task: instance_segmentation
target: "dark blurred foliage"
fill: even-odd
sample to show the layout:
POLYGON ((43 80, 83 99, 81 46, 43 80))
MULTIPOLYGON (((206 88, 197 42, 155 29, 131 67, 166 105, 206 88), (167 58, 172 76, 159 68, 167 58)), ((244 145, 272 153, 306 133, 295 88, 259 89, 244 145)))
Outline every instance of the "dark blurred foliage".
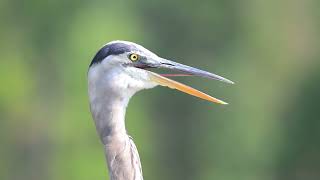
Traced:
POLYGON ((127 128, 136 141, 141 156, 145 179, 206 180, 218 179, 223 180, 313 180, 320 179, 320 120, 319 112, 320 93, 320 44, 319 1, 313 0, 227 1, 223 0, 201 1, 171 1, 167 0, 133 1, 81 1, 69 0, 33 1, 1 0, 0 5, 0 80, 1 84, 0 93, 0 179, 20 180, 93 179, 108 179, 102 147, 96 134, 94 125, 88 107, 86 74, 89 63, 96 52, 103 44, 116 39, 134 41, 164 57, 222 75, 236 82, 233 86, 200 78, 176 78, 180 81, 198 88, 231 103, 227 106, 215 105, 166 88, 157 88, 137 93, 131 100, 127 113, 127 128))

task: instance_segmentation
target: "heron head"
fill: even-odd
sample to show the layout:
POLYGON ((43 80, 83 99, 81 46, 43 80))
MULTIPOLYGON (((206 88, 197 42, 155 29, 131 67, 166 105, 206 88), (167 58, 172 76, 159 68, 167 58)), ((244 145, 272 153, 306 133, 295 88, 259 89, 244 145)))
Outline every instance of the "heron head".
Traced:
POLYGON ((98 52, 97 52, 90 65, 88 73, 89 86, 95 86, 95 90, 100 87, 102 91, 107 88, 108 91, 112 91, 116 93, 126 93, 132 95, 136 92, 142 89, 146 89, 154 87, 157 85, 166 86, 209 101, 221 104, 228 104, 220 100, 206 94, 193 88, 168 78, 170 76, 196 76, 218 80, 224 82, 233 84, 233 82, 227 79, 212 73, 188 66, 166 59, 160 57, 140 45, 131 42, 123 41, 113 41, 103 46, 98 52), (178 72, 174 74, 158 74, 150 70, 155 69, 156 68, 163 68, 178 72))

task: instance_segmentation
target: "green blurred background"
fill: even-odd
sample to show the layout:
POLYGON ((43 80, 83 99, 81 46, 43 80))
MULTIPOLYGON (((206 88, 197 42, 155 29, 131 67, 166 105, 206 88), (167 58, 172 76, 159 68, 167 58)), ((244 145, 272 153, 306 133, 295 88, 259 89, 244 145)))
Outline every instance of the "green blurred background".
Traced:
POLYGON ((35 0, 30 1, 0 0, 0 151, 0 180, 69 180, 108 179, 102 146, 96 133, 89 109, 87 93, 87 68, 96 51, 105 43, 117 39, 133 41, 139 43, 163 57, 220 74, 236 82, 233 86, 218 82, 190 77, 176 79, 229 102, 229 106, 221 106, 209 103, 173 90, 161 87, 137 93, 130 102, 126 120, 128 132, 134 137, 141 156, 145 180, 214 180, 320 180, 320 174, 320 37, 320 1, 312 0, 275 0, 263 1, 247 0, 241 1, 233 0, 189 1, 181 0, 119 1, 51 0, 47 1, 35 0))

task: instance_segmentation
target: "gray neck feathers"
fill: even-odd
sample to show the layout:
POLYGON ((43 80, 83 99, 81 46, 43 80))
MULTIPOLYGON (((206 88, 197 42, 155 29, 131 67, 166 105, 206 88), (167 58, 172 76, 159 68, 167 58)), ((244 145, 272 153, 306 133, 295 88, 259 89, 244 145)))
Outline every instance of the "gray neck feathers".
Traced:
POLYGON ((118 92, 106 91, 106 88, 101 88, 96 87, 96 84, 89 84, 89 92, 91 112, 95 122, 96 128, 101 140, 104 145, 106 158, 108 166, 110 177, 111 180, 143 180, 140 159, 135 145, 133 141, 127 134, 125 127, 125 113, 128 102, 132 94, 122 94, 118 92))
POLYGON ((126 108, 129 99, 121 97, 118 95, 111 92, 107 92, 105 93, 92 95, 95 96, 90 100, 91 106, 91 110, 96 127, 98 133, 102 142, 106 144, 115 136, 126 136, 125 121, 125 116, 126 108))

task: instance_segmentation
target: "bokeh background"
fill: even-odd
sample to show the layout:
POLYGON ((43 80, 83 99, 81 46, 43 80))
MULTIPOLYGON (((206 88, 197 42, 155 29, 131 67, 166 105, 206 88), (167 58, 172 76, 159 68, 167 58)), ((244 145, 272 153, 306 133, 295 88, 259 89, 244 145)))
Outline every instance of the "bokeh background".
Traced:
POLYGON ((182 0, 172 1, 166 0, 134 1, 34 0, 29 1, 9 0, 0 0, 0 176, 2 180, 85 180, 92 179, 97 180, 108 179, 103 150, 95 130, 89 109, 87 93, 87 68, 96 51, 107 42, 117 39, 133 41, 139 43, 163 57, 173 59, 179 62, 214 72, 235 81, 236 85, 228 85, 223 83, 194 77, 176 78, 177 80, 193 86, 230 103, 227 107, 209 103, 170 89, 161 87, 137 93, 132 99, 128 108, 126 122, 128 131, 134 138, 140 152, 145 179, 162 180, 214 180, 316 180, 320 179, 320 31, 320 1, 312 0, 274 0, 264 1, 246 0, 242 1, 232 0, 190 1, 182 0))

